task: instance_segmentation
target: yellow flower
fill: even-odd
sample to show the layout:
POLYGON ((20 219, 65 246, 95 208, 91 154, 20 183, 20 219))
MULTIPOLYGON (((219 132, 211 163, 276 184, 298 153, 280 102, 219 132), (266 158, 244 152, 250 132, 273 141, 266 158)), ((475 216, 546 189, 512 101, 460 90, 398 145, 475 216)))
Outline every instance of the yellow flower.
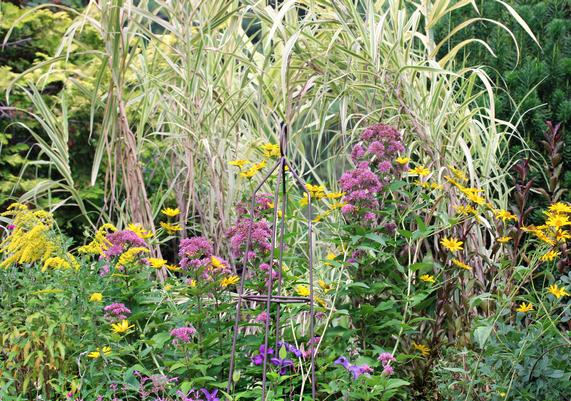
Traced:
POLYGON ((197 281, 195 279, 191 279, 188 283, 191 288, 196 288, 197 284, 197 281))
POLYGON ((164 286, 164 289, 165 291, 169 291, 174 287, 170 284, 168 284, 164 286))
POLYGON ((457 179, 461 181, 467 181, 468 179, 468 178, 461 170, 457 169, 452 166, 448 166, 448 167, 455 177, 457 179))
POLYGON ((547 291, 553 295, 558 299, 564 296, 568 296, 570 295, 566 290, 564 287, 559 287, 555 284, 551 284, 553 285, 549 286, 547 291))
POLYGON ((554 213, 559 214, 571 213, 571 205, 562 202, 558 202, 549 206, 548 210, 554 213))
POLYGON ((445 237, 440 241, 441 245, 452 252, 463 250, 462 246, 463 242, 458 240, 454 238, 449 238, 445 237))
POLYGON ((282 154, 280 154, 280 149, 279 145, 275 144, 268 143, 261 146, 261 148, 264 153, 264 157, 268 158, 271 157, 278 157, 282 154))
POLYGON ((91 294, 89 300, 91 302, 102 302, 103 298, 103 294, 101 293, 96 292, 91 294))
POLYGON ((512 238, 508 236, 504 236, 497 238, 497 240, 496 241, 502 244, 505 244, 509 242, 512 238))
POLYGON ((525 313, 535 310, 532 304, 523 302, 516 308, 516 312, 525 313))
POLYGON ((327 306, 327 303, 321 298, 317 296, 315 296, 314 299, 318 304, 324 308, 328 307, 327 306))
POLYGON ((297 286, 296 286, 295 290, 298 295, 302 297, 309 297, 310 295, 310 290, 307 286, 299 285, 297 286))
POLYGON ((300 201, 300 206, 307 206, 309 202, 308 194, 304 192, 303 195, 303 196, 300 201))
POLYGON ((343 197, 345 194, 345 192, 329 192, 331 193, 327 193, 326 197, 329 199, 337 199, 343 197))
POLYGON ((555 234, 555 239, 559 242, 564 242, 569 239, 571 239, 571 236, 567 230, 557 230, 557 231, 555 234))
POLYGON ((126 333, 130 328, 134 327, 134 325, 129 325, 129 324, 128 320, 122 320, 121 322, 112 324, 112 328, 115 333, 120 334, 126 333))
POLYGON ((172 264, 170 265, 166 265, 166 267, 169 271, 176 272, 181 270, 179 266, 172 264))
POLYGON ((141 253, 150 253, 150 252, 147 248, 141 247, 132 247, 134 248, 130 248, 126 251, 120 256, 118 261, 118 265, 123 266, 125 266, 134 262, 137 255, 141 253))
POLYGON ((479 205, 481 205, 485 203, 485 198, 481 196, 476 193, 468 192, 470 193, 465 193, 466 197, 471 201, 479 205))
POLYGON ((504 223, 507 221, 511 220, 516 221, 517 219, 517 217, 513 214, 506 210, 498 210, 496 211, 495 212, 495 216, 497 219, 501 219, 504 223))
POLYGON ((258 170, 254 168, 251 168, 245 171, 240 173, 240 176, 246 178, 252 178, 258 171, 258 170))
POLYGON ((330 290, 331 292, 332 287, 329 283, 328 285, 324 280, 318 280, 318 284, 319 286, 323 291, 326 295, 330 290))
POLYGON ((310 193, 311 199, 314 200, 319 200, 327 196, 325 192, 326 190, 325 186, 321 185, 313 185, 308 183, 307 185, 306 183, 306 188, 310 193))
POLYGON ((150 257, 152 258, 147 258, 147 262, 149 263, 150 267, 152 267, 156 269, 159 269, 167 265, 167 261, 161 258, 154 258, 150 257))
POLYGON ((452 259, 451 262, 456 266, 463 269, 468 270, 472 270, 472 267, 461 261, 457 259, 452 259))
POLYGON ((455 206, 455 209, 458 214, 463 215, 477 215, 478 213, 476 209, 472 206, 471 205, 468 205, 464 206, 455 206))
POLYGON ((220 268, 224 268, 225 266, 224 262, 221 261, 221 260, 214 256, 211 256, 211 263, 213 267, 218 269, 220 268))
POLYGON ((165 229, 168 233, 172 234, 182 230, 182 228, 180 225, 176 224, 171 224, 167 222, 160 222, 161 227, 165 229))
POLYGON ((436 281, 433 275, 425 274, 423 275, 421 275, 420 278, 422 281, 433 284, 436 281))
POLYGON ((555 215, 550 215, 545 223, 548 227, 552 227, 558 229, 565 226, 570 225, 571 225, 571 220, 570 222, 568 216, 560 214, 553 214, 555 215))
POLYGON ((67 269, 71 268, 71 264, 66 260, 61 257, 51 257, 47 259, 46 259, 42 268, 41 271, 44 272, 50 267, 56 269, 67 269))
POLYGON ((103 353, 106 356, 110 355, 112 350, 111 349, 109 346, 106 346, 101 349, 98 347, 96 350, 89 353, 87 355, 89 358, 96 359, 100 357, 103 353))
POLYGON ((540 260, 545 262, 546 261, 552 261, 560 255, 560 252, 553 250, 548 251, 548 252, 541 256, 540 260))
POLYGON ((241 159, 236 159, 238 160, 230 161, 229 163, 230 165, 239 167, 240 168, 245 167, 243 166, 247 165, 251 163, 247 160, 241 159))
POLYGON ((416 175, 423 177, 427 176, 431 173, 430 170, 422 165, 419 165, 414 168, 409 170, 409 174, 416 175))
POLYGON ((127 229, 133 232, 138 236, 143 239, 146 239, 152 237, 153 233, 143 228, 141 224, 128 224, 127 229))
POLYGON ((419 344, 413 341, 412 344, 414 348, 422 354, 422 356, 427 357, 430 355, 430 349, 427 345, 421 344, 419 344))
POLYGON ((161 211, 161 213, 164 215, 170 217, 174 217, 178 216, 181 212, 178 208, 173 209, 171 208, 166 208, 161 211))
POLYGON ((395 159, 395 160, 398 164, 403 165, 407 164, 411 159, 408 157, 399 157, 395 159))
POLYGON ((235 285, 236 284, 240 281, 240 278, 236 275, 232 275, 221 280, 220 284, 222 288, 225 288, 231 285, 235 285))

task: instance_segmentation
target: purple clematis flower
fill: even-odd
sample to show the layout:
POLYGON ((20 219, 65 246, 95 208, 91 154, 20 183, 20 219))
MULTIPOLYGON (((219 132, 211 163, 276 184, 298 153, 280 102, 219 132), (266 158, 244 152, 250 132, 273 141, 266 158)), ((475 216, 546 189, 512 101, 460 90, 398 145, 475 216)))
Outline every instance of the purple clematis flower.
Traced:
POLYGON ((294 362, 290 359, 271 358, 271 363, 276 366, 280 368, 279 373, 281 375, 285 375, 287 372, 289 368, 294 366, 294 362))
POLYGON ((219 401, 220 399, 216 396, 218 391, 217 389, 213 390, 210 394, 210 392, 204 388, 203 388, 201 390, 205 397, 205 401, 219 401))

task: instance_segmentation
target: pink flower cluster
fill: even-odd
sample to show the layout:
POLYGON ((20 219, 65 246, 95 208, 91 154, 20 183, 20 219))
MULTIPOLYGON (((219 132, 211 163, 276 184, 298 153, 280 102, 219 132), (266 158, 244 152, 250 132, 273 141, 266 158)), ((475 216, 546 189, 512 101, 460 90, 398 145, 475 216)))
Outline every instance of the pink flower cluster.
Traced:
MULTIPOLYGON (((253 215, 256 219, 256 217, 260 217, 263 212, 268 210, 273 209, 273 196, 268 193, 262 193, 256 195, 254 207, 254 211, 253 215)), ((248 201, 240 202, 236 207, 236 211, 238 216, 250 215, 251 199, 246 200, 248 201)))
POLYGON ((131 314, 131 310, 127 308, 124 304, 120 303, 114 303, 104 307, 103 309, 105 312, 105 317, 110 320, 115 321, 119 321, 129 318, 127 317, 131 314))
POLYGON ((128 246, 139 247, 147 247, 145 240, 139 237, 135 232, 128 230, 122 230, 107 234, 106 238, 110 244, 104 252, 103 258, 108 259, 118 256, 124 252, 128 246))
POLYGON ((238 258, 243 257, 246 250, 250 225, 252 224, 250 252, 248 256, 249 261, 253 259, 260 254, 265 254, 269 252, 271 247, 270 240, 272 232, 269 225, 266 220, 254 221, 249 218, 241 218, 227 233, 230 239, 230 246, 233 257, 238 258))
POLYGON ((396 360, 393 354, 386 352, 382 352, 378 358, 379 361, 381 361, 383 368, 383 372, 381 373, 387 376, 394 374, 394 370, 390 363, 396 360))
POLYGON ((204 267, 211 263, 211 257, 213 254, 213 248, 208 239, 202 236, 187 238, 181 241, 179 249, 179 257, 181 258, 180 265, 183 269, 188 269, 189 267, 198 268, 204 267))
POLYGON ((380 206, 378 196, 381 190, 397 175, 408 169, 406 164, 402 165, 394 161, 404 149, 400 132, 390 126, 382 124, 376 124, 364 130, 361 136, 361 142, 353 147, 351 158, 356 165, 355 169, 345 172, 339 180, 339 186, 345 194, 343 200, 346 204, 341 209, 343 214, 347 216, 357 216, 365 223, 371 225, 377 223, 377 216, 375 212, 380 206))
POLYGON ((184 326, 186 327, 181 327, 171 330, 170 334, 173 338, 174 336, 173 343, 175 345, 181 342, 185 343, 189 343, 196 332, 195 328, 191 326, 184 326))

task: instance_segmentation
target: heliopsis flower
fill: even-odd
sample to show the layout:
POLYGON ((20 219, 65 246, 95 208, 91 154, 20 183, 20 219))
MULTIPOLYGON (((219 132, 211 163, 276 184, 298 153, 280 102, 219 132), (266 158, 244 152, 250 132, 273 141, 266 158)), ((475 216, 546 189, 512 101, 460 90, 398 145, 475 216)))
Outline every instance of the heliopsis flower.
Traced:
POLYGON ((457 259, 452 259, 451 262, 456 266, 463 269, 468 270, 472 270, 472 267, 461 261, 457 259))
POLYGON ((296 286, 295 290, 298 295, 302 297, 309 297, 310 295, 310 290, 307 286, 299 285, 297 286, 296 286))
POLYGON ((548 251, 548 252, 541 256, 540 260, 545 262, 548 261, 548 262, 552 261, 560 255, 560 252, 553 250, 548 251))
POLYGON ((505 210, 501 209, 503 210, 498 210, 494 213, 496 218, 501 220, 505 223, 507 221, 512 220, 516 221, 517 219, 517 217, 509 211, 505 210))
POLYGON ((177 265, 172 264, 170 265, 166 265, 166 267, 169 271, 173 272, 177 272, 181 270, 181 268, 177 265))
POLYGON ((240 173, 240 176, 246 178, 252 178, 258 171, 258 170, 254 168, 251 168, 245 171, 240 173))
POLYGON ((123 266, 125 266, 134 262, 137 255, 141 253, 150 253, 149 249, 142 247, 132 247, 134 248, 130 248, 126 251, 120 256, 118 261, 118 265, 123 266))
POLYGON ((410 162, 411 159, 408 157, 399 157, 395 159, 396 162, 401 165, 404 165, 410 162))
POLYGON ((468 178, 464 173, 464 172, 460 170, 455 168, 452 166, 448 166, 448 167, 455 177, 457 179, 463 181, 467 181, 468 179, 468 178))
POLYGON ((532 304, 523 302, 516 308, 516 312, 525 313, 535 310, 532 304))
POLYGON ((220 286, 223 288, 225 288, 231 285, 233 285, 237 284, 240 280, 240 279, 237 275, 233 275, 228 277, 223 278, 220 282, 220 286))
POLYGON ((152 267, 156 269, 159 269, 167 265, 167 261, 161 258, 148 258, 146 259, 150 267, 152 267))
POLYGON ((422 354, 422 356, 427 357, 430 355, 430 349, 427 345, 421 344, 419 344, 413 341, 412 344, 414 348, 422 354))
POLYGON ((571 239, 571 236, 567 230, 557 230, 557 231, 555 234, 555 239, 559 242, 564 242, 569 239, 571 239))
POLYGON ((571 221, 569 220, 568 216, 560 214, 553 214, 551 215, 550 215, 545 223, 548 227, 552 227, 558 229, 565 226, 570 225, 571 225, 571 221))
POLYGON ((181 212, 178 208, 172 209, 174 208, 166 208, 161 211, 161 213, 164 215, 170 217, 174 217, 178 216, 181 212))
POLYGON ((547 291, 553 295, 558 299, 564 296, 568 296, 570 295, 566 290, 564 287, 559 287, 555 284, 552 284, 552 285, 548 287, 547 291))
POLYGON ((103 294, 101 293, 95 292, 97 293, 92 293, 89 298, 89 301, 92 302, 102 302, 103 298, 103 294))
POLYGON ((420 280, 424 281, 425 282, 433 284, 436 281, 433 275, 425 274, 420 276, 420 280))
POLYGON ((571 213, 571 205, 562 202, 558 202, 549 206, 548 210, 554 213, 559 214, 571 213))
POLYGON ((109 346, 106 346, 101 349, 99 347, 95 350, 97 351, 93 351, 87 354, 88 357, 92 359, 96 359, 100 357, 102 354, 106 356, 110 355, 112 350, 111 349, 109 346))
POLYGON ((229 164, 233 166, 237 166, 237 167, 241 168, 250 163, 248 160, 241 159, 237 159, 237 160, 230 161, 229 164))
POLYGON ((136 235, 143 239, 146 239, 152 237, 153 233, 147 230, 140 224, 130 224, 127 226, 127 230, 134 232, 136 235))
POLYGON ((211 256, 211 263, 214 268, 224 268, 225 266, 224 262, 218 258, 214 256, 211 256))
POLYGON ((279 157, 280 155, 280 146, 276 144, 266 143, 268 144, 265 144, 260 147, 263 151, 264 153, 264 157, 268 158, 273 157, 279 157))
POLYGON ((122 320, 118 323, 114 323, 111 325, 114 332, 118 334, 123 334, 125 333, 135 325, 129 325, 129 324, 128 320, 124 319, 125 320, 122 320))
POLYGON ((422 165, 419 165, 409 170, 409 174, 413 175, 417 175, 423 177, 427 176, 431 173, 430 170, 422 165))
POLYGON ((442 246, 452 252, 463 250, 462 243, 463 245, 463 241, 459 241, 458 239, 452 238, 444 237, 440 242, 442 246))
POLYGON ((168 233, 172 234, 182 230, 182 228, 180 225, 176 224, 171 224, 167 222, 160 222, 161 227, 165 229, 168 233))
POLYGON ((319 286, 323 291, 326 295, 332 288, 332 286, 324 281, 325 280, 318 280, 318 284, 319 286))
POLYGON ((326 197, 329 199, 337 199, 342 197, 346 194, 343 192, 329 192, 331 193, 327 193, 326 197))
POLYGON ((508 236, 504 236, 497 238, 497 240, 496 240, 498 243, 505 244, 509 242, 512 238, 508 236))
POLYGON ((306 183, 306 188, 310 193, 311 199, 314 200, 319 200, 327 196, 325 192, 326 190, 325 186, 321 185, 313 185, 308 183, 307 185, 306 183))

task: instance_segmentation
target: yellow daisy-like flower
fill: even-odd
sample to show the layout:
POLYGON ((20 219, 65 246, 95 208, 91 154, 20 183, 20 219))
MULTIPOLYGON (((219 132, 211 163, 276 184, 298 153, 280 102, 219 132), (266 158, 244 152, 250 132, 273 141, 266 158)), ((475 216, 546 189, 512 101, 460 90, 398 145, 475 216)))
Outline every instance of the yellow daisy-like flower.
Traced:
POLYGON ((568 216, 560 214, 552 214, 554 215, 550 215, 545 223, 548 227, 552 227, 558 229, 565 226, 571 225, 571 221, 570 221, 568 216))
POLYGON ((161 213, 164 215, 170 217, 174 217, 178 216, 181 212, 178 208, 172 209, 174 208, 166 208, 161 211, 161 213))
POLYGON ((411 159, 408 157, 399 157, 395 159, 396 162, 401 165, 404 165, 410 162, 411 159))
POLYGON ((150 267, 152 267, 156 269, 159 269, 167 265, 167 261, 161 258, 147 258, 147 262, 149 263, 150 267))
POLYGON ((103 355, 107 356, 111 354, 112 350, 109 346, 106 346, 101 349, 99 347, 95 350, 97 351, 93 351, 87 354, 88 357, 92 359, 96 359, 100 357, 103 353, 103 355))
POLYGON ((412 344, 414 348, 415 349, 420 352, 422 356, 427 357, 430 355, 430 348, 426 345, 417 343, 413 341, 412 344))
POLYGON ((419 165, 414 168, 409 170, 408 173, 412 175, 417 175, 423 177, 428 176, 431 172, 430 170, 422 165, 419 165))
POLYGON ((330 290, 331 292, 332 287, 331 285, 327 283, 323 280, 318 280, 318 284, 319 286, 323 291, 326 295, 330 290))
POLYGON ((241 168, 251 163, 247 160, 243 159, 238 159, 229 162, 229 165, 236 166, 240 168, 241 168))
POLYGON ((496 240, 498 243, 505 244, 512 240, 512 238, 508 236, 504 236, 497 238, 497 240, 496 240))
POLYGON ((516 308, 516 312, 525 313, 535 310, 532 304, 523 302, 516 308))
POLYGON ((256 173, 257 175, 258 170, 254 168, 251 168, 245 171, 240 173, 240 176, 246 178, 252 178, 256 173))
POLYGON ((472 206, 471 205, 468 205, 464 206, 455 206, 455 208, 456 212, 460 215, 468 216, 469 215, 477 215, 478 213, 476 209, 472 206))
POLYGON ((197 286, 197 281, 195 279, 191 279, 188 283, 191 288, 196 288, 197 286))
POLYGON ((553 250, 548 251, 548 252, 541 256, 540 260, 545 262, 549 262, 552 261, 560 255, 560 252, 553 250))
POLYGON ((571 237, 570 233, 566 230, 557 230, 556 234, 555 232, 555 237, 556 241, 560 242, 564 242, 569 239, 571 239, 571 237))
POLYGON ((424 283, 425 282, 433 284, 436 281, 433 275, 425 274, 420 276, 420 281, 421 279, 424 283))
POLYGON ((310 193, 312 200, 319 200, 325 197, 326 197, 326 190, 325 186, 322 185, 318 185, 306 184, 306 188, 310 193))
POLYGON ((507 221, 511 220, 516 221, 517 219, 517 217, 513 214, 510 212, 506 210, 498 210, 494 212, 496 219, 501 219, 504 223, 507 221))
POLYGON ((571 213, 571 205, 562 202, 558 202, 549 206, 549 211, 558 214, 562 214, 571 213))
POLYGON ((566 290, 564 287, 559 287, 555 284, 552 284, 552 285, 548 287, 547 291, 553 295, 558 299, 564 296, 568 296, 570 295, 566 290))
POLYGON ((124 319, 120 322, 112 324, 112 328, 115 333, 119 334, 123 334, 127 332, 130 329, 134 327, 134 325, 129 325, 129 321, 124 319))
POLYGON ((280 146, 276 144, 266 143, 268 144, 265 144, 260 147, 263 151, 264 153, 264 157, 268 158, 273 157, 279 157, 280 155, 280 146))
POLYGON ((103 294, 98 292, 94 293, 92 293, 89 298, 89 301, 92 302, 102 302, 103 298, 103 294))
POLYGON ((451 262, 456 266, 463 269, 468 270, 472 270, 472 267, 467 264, 463 262, 458 259, 452 259, 451 262))
POLYGON ((299 285, 297 286, 296 286, 295 290, 298 295, 302 297, 309 297, 310 295, 310 290, 307 286, 299 285))
POLYGON ((231 285, 233 285, 237 284, 240 280, 240 279, 237 275, 233 275, 228 277, 223 278, 220 282, 220 286, 223 288, 225 288, 231 285))
POLYGON ((455 177, 457 179, 464 182, 468 180, 468 178, 464 173, 464 172, 460 170, 455 168, 452 166, 448 166, 448 167, 455 177))
POLYGON ((180 225, 176 224, 171 224, 167 222, 160 222, 160 226, 165 229, 168 233, 173 234, 177 232, 182 230, 182 228, 180 225))
POLYGON ((225 264, 218 258, 214 256, 211 256, 211 263, 213 267, 217 269, 226 267, 225 266, 225 264))
POLYGON ((181 270, 181 269, 178 265, 170 264, 171 265, 166 265, 166 267, 169 271, 173 272, 177 272, 181 270))
POLYGON ((153 233, 146 229, 140 224, 128 224, 127 229, 133 232, 138 236, 143 239, 147 239, 151 237, 152 237, 153 233))
POLYGON ((439 243, 445 248, 452 252, 463 250, 463 241, 459 241, 458 239, 445 237, 439 243))
POLYGON ((337 199, 343 197, 345 194, 345 192, 329 192, 331 193, 327 193, 326 197, 329 199, 337 199))

